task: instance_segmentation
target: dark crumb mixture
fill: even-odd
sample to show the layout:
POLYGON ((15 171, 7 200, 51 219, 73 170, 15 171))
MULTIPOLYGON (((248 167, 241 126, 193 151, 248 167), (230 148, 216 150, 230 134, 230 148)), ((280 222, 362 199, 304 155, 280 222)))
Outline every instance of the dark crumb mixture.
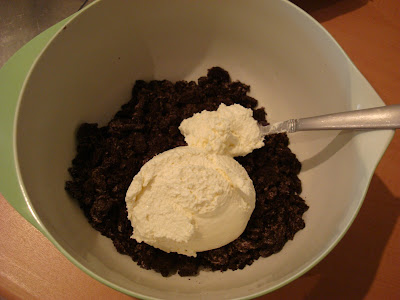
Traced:
POLYGON ((73 198, 77 199, 90 224, 104 235, 112 239, 116 248, 120 253, 128 255, 142 268, 155 270, 165 276, 177 273, 182 276, 196 275, 200 269, 219 270, 224 271, 228 269, 237 270, 251 264, 260 257, 266 257, 279 252, 288 240, 293 239, 295 233, 306 226, 301 216, 308 208, 301 196, 301 182, 297 176, 302 166, 288 147, 289 141, 286 134, 278 134, 265 137, 265 146, 244 157, 235 158, 244 166, 253 182, 256 190, 256 207, 244 232, 239 238, 229 244, 217 249, 198 253, 197 259, 174 253, 166 253, 149 245, 130 239, 133 229, 127 217, 125 202, 125 194, 133 178, 144 164, 157 154, 175 147, 186 145, 178 127, 182 120, 204 110, 216 110, 221 103, 228 105, 236 103, 253 110, 253 117, 263 125, 267 124, 264 108, 256 109, 257 100, 247 95, 251 87, 238 81, 232 82, 228 73, 219 67, 214 67, 208 71, 207 76, 198 78, 198 83, 194 82, 179 81, 174 84, 168 80, 145 82, 140 80, 135 83, 132 92, 132 99, 121 107, 107 126, 99 128, 97 124, 82 124, 77 133, 77 154, 69 171, 73 179, 66 182, 65 189, 73 198))

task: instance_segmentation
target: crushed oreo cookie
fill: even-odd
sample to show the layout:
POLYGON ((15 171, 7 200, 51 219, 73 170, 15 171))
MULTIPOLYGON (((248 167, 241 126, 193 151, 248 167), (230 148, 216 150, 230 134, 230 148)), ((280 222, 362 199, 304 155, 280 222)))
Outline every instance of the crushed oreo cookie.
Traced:
POLYGON ((253 182, 256 192, 256 206, 245 230, 239 238, 220 248, 198 253, 196 258, 174 253, 167 253, 144 243, 138 243, 131 237, 133 229, 127 217, 125 194, 133 178, 144 164, 157 154, 175 147, 186 145, 185 141, 178 128, 182 120, 204 110, 216 110, 222 102, 228 106, 236 103, 253 110, 253 116, 260 124, 267 125, 264 108, 257 108, 257 100, 247 95, 251 87, 238 81, 232 82, 228 73, 220 67, 214 67, 209 70, 207 76, 198 78, 198 83, 194 82, 179 81, 175 83, 166 80, 146 82, 138 79, 133 87, 131 100, 122 106, 107 126, 100 127, 96 124, 82 124, 77 133, 77 154, 69 170, 72 180, 66 182, 65 189, 73 198, 77 199, 90 224, 104 235, 112 239, 116 248, 120 253, 128 255, 142 268, 155 270, 165 276, 177 273, 182 276, 196 275, 200 269, 219 271, 242 269, 259 258, 269 256, 280 251, 287 241, 293 239, 296 232, 304 228, 305 224, 302 217, 308 207, 300 196, 301 190, 301 183, 298 177, 301 167, 300 163, 288 147, 289 141, 285 133, 265 137, 265 146, 245 156, 235 158, 247 171, 253 182))

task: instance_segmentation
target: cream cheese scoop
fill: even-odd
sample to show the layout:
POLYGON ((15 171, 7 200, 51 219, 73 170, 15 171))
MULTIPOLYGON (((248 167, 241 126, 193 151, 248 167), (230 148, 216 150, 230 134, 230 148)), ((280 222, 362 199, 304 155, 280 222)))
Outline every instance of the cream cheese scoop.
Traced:
POLYGON ((196 256, 198 252, 219 248, 238 238, 244 231, 255 207, 256 197, 254 186, 247 172, 233 157, 243 156, 264 145, 260 130, 251 110, 236 104, 229 106, 221 104, 217 111, 204 111, 182 121, 179 128, 189 146, 178 147, 164 152, 154 157, 144 165, 134 178, 126 194, 126 201, 128 216, 133 228, 132 238, 139 242, 144 242, 166 252, 175 252, 189 256, 196 256))

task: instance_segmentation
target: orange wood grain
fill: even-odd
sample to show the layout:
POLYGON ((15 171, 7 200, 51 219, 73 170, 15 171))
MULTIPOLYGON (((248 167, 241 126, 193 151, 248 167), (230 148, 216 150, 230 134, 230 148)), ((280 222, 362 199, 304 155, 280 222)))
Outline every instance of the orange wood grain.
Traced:
MULTIPOLYGON (((260 298, 265 300, 270 299, 400 299, 400 132, 398 131, 376 170, 363 206, 354 224, 339 245, 319 264, 305 275, 279 290, 260 298)), ((66 259, 54 246, 26 221, 0 195, 0 298, 11 299, 133 299, 99 283, 81 271, 66 259)), ((332 34, 387 104, 400 103, 400 0, 294 0, 309 12, 332 34)))

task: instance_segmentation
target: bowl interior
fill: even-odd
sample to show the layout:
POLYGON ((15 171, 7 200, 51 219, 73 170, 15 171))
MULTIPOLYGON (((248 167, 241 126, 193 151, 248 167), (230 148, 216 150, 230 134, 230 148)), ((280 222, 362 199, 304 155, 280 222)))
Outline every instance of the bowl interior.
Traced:
POLYGON ((232 78, 251 85, 251 94, 267 109, 269 122, 314 115, 382 105, 382 101, 351 63, 336 43, 317 23, 286 1, 133 1, 115 0, 111 1, 99 1, 73 19, 53 40, 39 58, 28 79, 19 106, 16 135, 16 150, 23 187, 39 219, 59 248, 70 255, 76 264, 90 273, 97 274, 102 281, 131 295, 162 298, 187 297, 213 299, 244 297, 275 289, 307 270, 327 253, 344 233, 358 210, 375 167, 384 151, 391 133, 386 131, 357 134, 349 132, 321 132, 299 133, 290 136, 292 149, 303 164, 301 175, 304 197, 311 209, 305 214, 306 227, 287 243, 281 252, 267 258, 262 258, 243 270, 232 272, 201 272, 199 276, 190 278, 175 276, 165 278, 154 272, 141 269, 129 257, 118 254, 111 241, 92 229, 75 201, 64 192, 64 183, 69 178, 67 170, 75 153, 75 132, 81 122, 96 122, 104 126, 123 103, 129 100, 132 86, 136 79, 194 80, 206 74, 208 68, 219 65, 229 71, 232 78), (366 143, 372 138, 376 141, 373 145, 366 143))

